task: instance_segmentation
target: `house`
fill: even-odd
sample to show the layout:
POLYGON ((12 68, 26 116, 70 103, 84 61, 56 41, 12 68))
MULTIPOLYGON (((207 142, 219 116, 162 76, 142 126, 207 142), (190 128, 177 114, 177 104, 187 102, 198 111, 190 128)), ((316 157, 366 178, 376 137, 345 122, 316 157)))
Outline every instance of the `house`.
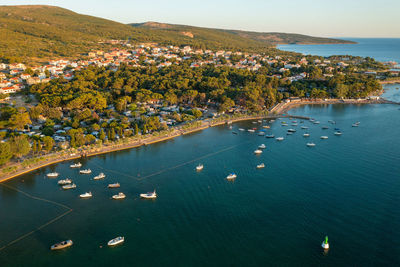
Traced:
POLYGON ((15 93, 17 91, 15 87, 13 86, 9 87, 6 87, 0 88, 0 93, 3 94, 15 93))

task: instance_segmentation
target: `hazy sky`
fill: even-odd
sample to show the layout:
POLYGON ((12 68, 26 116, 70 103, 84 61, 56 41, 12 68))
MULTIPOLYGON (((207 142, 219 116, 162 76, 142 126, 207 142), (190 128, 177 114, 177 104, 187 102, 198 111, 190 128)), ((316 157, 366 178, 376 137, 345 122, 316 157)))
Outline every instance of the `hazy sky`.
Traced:
POLYGON ((150 21, 218 28, 250 30, 254 31, 299 33, 318 36, 337 37, 400 37, 400 0, 194 0, 68 0, 0 0, 0 5, 31 4, 43 4, 54 5, 67 8, 79 13, 102 17, 125 23, 150 21))

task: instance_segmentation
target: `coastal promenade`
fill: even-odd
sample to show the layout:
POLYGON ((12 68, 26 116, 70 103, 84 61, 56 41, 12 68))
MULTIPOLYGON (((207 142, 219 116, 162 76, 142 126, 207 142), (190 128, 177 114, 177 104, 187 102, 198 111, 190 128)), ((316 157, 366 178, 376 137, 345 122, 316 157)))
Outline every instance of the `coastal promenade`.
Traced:
MULTIPOLYGON (((53 164, 76 159, 94 156, 108 153, 123 150, 144 146, 168 140, 173 138, 207 129, 207 128, 241 121, 267 119, 274 119, 282 117, 289 117, 286 112, 293 108, 303 105, 332 104, 400 104, 398 103, 382 99, 370 100, 372 99, 327 99, 303 100, 305 99, 287 102, 283 102, 276 105, 269 111, 269 115, 264 115, 229 117, 216 120, 212 119, 208 119, 197 122, 196 126, 187 128, 177 127, 166 133, 156 136, 151 135, 139 138, 131 139, 126 142, 120 143, 108 143, 95 147, 87 147, 77 151, 68 150, 42 156, 38 161, 31 164, 26 164, 16 163, 8 165, 0 169, 0 183, 13 178, 53 164), (5 173, 4 171, 6 168, 13 170, 5 173)), ((298 116, 290 116, 290 117, 302 119, 309 119, 308 117, 298 116)))

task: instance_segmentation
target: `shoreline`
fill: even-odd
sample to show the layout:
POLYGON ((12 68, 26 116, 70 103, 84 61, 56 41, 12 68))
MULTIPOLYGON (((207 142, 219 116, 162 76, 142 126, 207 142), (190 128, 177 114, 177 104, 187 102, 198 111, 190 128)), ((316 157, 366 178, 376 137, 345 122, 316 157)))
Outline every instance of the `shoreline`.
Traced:
POLYGON ((16 163, 5 168, 16 167, 18 168, 0 178, 0 183, 48 166, 59 163, 85 157, 86 158, 119 151, 135 148, 169 140, 181 136, 204 130, 208 128, 241 121, 267 119, 274 119, 282 117, 300 117, 303 119, 307 119, 306 117, 298 116, 289 116, 286 112, 296 107, 304 105, 331 104, 399 104, 382 99, 380 100, 366 100, 348 99, 344 100, 338 99, 330 99, 326 100, 318 99, 316 100, 298 100, 279 103, 270 110, 269 115, 262 115, 246 116, 234 118, 227 118, 214 122, 206 120, 200 121, 200 125, 190 129, 173 129, 170 133, 160 136, 151 136, 130 142, 119 144, 107 144, 100 148, 96 147, 89 149, 82 149, 81 152, 77 152, 73 153, 65 151, 60 154, 51 154, 42 156, 44 159, 37 163, 18 169, 21 164, 16 163))

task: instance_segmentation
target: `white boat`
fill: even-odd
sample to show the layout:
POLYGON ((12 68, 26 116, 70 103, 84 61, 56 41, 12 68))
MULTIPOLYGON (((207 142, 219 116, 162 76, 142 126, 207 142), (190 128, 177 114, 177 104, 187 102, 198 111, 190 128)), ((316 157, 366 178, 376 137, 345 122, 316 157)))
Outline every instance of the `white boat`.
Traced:
POLYGON ((51 172, 53 173, 49 173, 48 172, 47 177, 52 178, 58 177, 59 175, 59 173, 55 172, 51 172))
POLYGON ((303 137, 309 137, 311 135, 309 133, 305 133, 304 132, 303 137))
POLYGON ((296 130, 291 128, 291 129, 286 130, 289 132, 293 132, 292 133, 296 132, 296 130))
POLYGON ((324 241, 323 241, 321 245, 324 250, 328 250, 329 249, 328 236, 326 236, 324 241))
POLYGON ((319 121, 315 121, 312 123, 316 124, 320 124, 320 122, 319 121))
POLYGON ((72 180, 70 179, 62 179, 64 180, 59 180, 58 183, 58 185, 65 185, 73 183, 72 182, 72 180))
POLYGON ((339 136, 343 134, 339 131, 337 131, 333 134, 337 136, 339 136))
POLYGON ((76 185, 74 184, 68 184, 63 186, 62 185, 62 189, 66 190, 71 189, 77 188, 76 187, 76 185))
POLYGON ((70 165, 70 168, 79 168, 83 165, 79 162, 78 163, 70 165))
POLYGON ((265 132, 262 132, 262 131, 258 133, 258 136, 264 136, 265 134, 265 132))
POLYGON ((265 144, 262 144, 257 148, 261 149, 265 149, 266 148, 265 144))
POLYGON ((242 128, 238 128, 239 131, 244 131, 246 130, 242 128))
POLYGON ((65 240, 67 241, 63 241, 55 244, 50 247, 51 250, 58 250, 63 249, 69 247, 73 245, 73 241, 71 240, 65 240))
POLYGON ((91 169, 83 169, 85 170, 80 170, 79 173, 82 174, 91 174, 92 170, 91 172, 91 169))
POLYGON ((293 135, 293 132, 288 132, 285 134, 289 135, 293 135))
POLYGON ((319 138, 324 139, 328 139, 328 136, 322 136, 319 138))
POLYGON ((278 141, 283 141, 285 139, 283 137, 279 137, 275 139, 278 141))
POLYGON ((328 129, 330 128, 327 126, 324 126, 321 128, 325 130, 328 129))
POLYGON ((144 193, 140 194, 141 199, 142 198, 149 199, 153 199, 157 198, 156 190, 155 190, 152 192, 144 193))
POLYGON ((266 138, 274 138, 276 136, 272 134, 269 135, 266 135, 266 138))
POLYGON ((251 132, 255 132, 255 130, 253 129, 249 129, 246 131, 251 132))
POLYGON ((254 151, 254 154, 261 154, 263 151, 259 149, 258 149, 254 151))
POLYGON ((104 179, 106 177, 104 173, 100 173, 100 174, 94 177, 93 179, 96 180, 104 179))
POLYGON ((79 194, 81 195, 78 197, 83 198, 91 198, 92 197, 92 193, 91 192, 87 192, 83 194, 79 194))
POLYGON ((123 243, 124 241, 124 237, 118 236, 120 237, 115 237, 117 238, 112 239, 107 243, 109 247, 110 246, 115 246, 123 243))
POLYGON ((113 195, 112 198, 118 200, 118 199, 122 199, 126 198, 126 195, 123 193, 121 192, 116 195, 113 195))
POLYGON ((316 146, 315 143, 307 143, 308 148, 309 147, 313 147, 316 146))
POLYGON ((235 173, 233 173, 229 174, 226 178, 226 179, 231 180, 235 179, 237 176, 235 173))
POLYGON ((292 123, 292 126, 298 126, 298 124, 296 123, 292 123))
POLYGON ((310 127, 305 126, 301 126, 301 129, 308 129, 310 127))
POLYGON ((265 129, 269 129, 271 127, 267 125, 263 125, 265 126, 261 126, 265 129))
POLYGON ((268 122, 272 123, 276 121, 275 120, 271 120, 268 122))
POLYGON ((196 170, 199 171, 203 170, 204 167, 203 164, 198 164, 200 165, 196 166, 196 170))
POLYGON ((262 163, 257 165, 257 169, 260 169, 265 167, 265 165, 266 164, 262 163))
POLYGON ((109 183, 108 188, 119 188, 120 186, 120 184, 118 183, 112 183, 114 184, 110 184, 109 183))

